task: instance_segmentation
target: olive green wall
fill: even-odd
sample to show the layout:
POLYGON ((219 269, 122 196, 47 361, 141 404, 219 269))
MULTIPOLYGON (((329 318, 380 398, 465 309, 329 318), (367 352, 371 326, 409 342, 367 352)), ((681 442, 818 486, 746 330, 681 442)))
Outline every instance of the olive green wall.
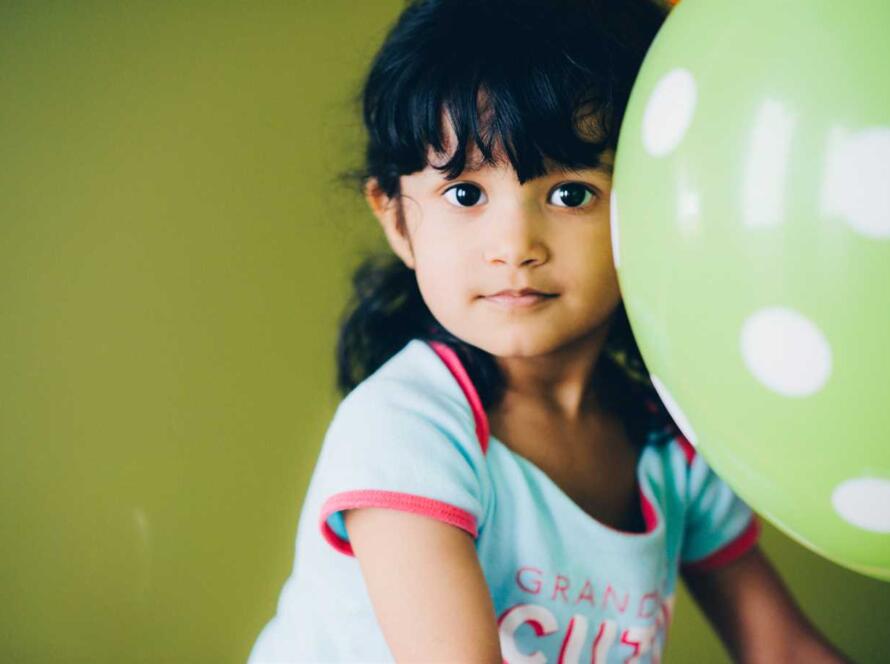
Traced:
MULTIPOLYGON (((370 57, 401 5, 401 0, 294 0, 280 3, 156 2, 4 3, 0 10, 0 510, 2 593, 0 659, 10 662, 243 662, 261 626, 272 616, 280 587, 289 572, 298 510, 324 430, 336 404, 332 360, 337 319, 347 294, 349 273, 364 250, 382 245, 361 198, 334 182, 338 172, 358 164, 362 148, 357 109, 350 104, 370 57)), ((768 527, 764 545, 815 622, 859 661, 881 661, 887 641, 890 586, 845 571, 816 557, 768 527)), ((670 662, 726 662, 716 638, 682 592, 666 658, 670 662)))

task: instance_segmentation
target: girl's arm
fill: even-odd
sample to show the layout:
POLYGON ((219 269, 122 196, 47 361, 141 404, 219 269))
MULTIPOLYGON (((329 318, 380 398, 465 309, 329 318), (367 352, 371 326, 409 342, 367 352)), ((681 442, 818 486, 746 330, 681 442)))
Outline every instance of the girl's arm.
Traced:
POLYGON ((494 607, 477 556, 472 538, 467 532, 425 516, 387 509, 363 508, 346 512, 344 518, 354 553, 358 560, 378 622, 395 660, 402 662, 461 662, 487 664, 500 664, 501 658, 494 607))
POLYGON ((757 545, 734 561, 712 571, 684 570, 683 575, 684 582, 731 654, 734 661, 753 664, 776 662, 818 664, 850 664, 850 660, 830 645, 801 612, 779 576, 757 545))

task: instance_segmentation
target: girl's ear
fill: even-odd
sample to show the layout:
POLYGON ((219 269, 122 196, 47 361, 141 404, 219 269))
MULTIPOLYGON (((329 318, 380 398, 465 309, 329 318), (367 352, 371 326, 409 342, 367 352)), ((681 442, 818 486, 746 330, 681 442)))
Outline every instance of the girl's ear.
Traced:
POLYGON ((375 216, 380 224, 393 251, 409 269, 414 269, 414 260, 413 251, 406 231, 403 233, 399 226, 398 203, 396 199, 388 197, 379 187, 375 178, 370 178, 365 186, 365 197, 375 216))

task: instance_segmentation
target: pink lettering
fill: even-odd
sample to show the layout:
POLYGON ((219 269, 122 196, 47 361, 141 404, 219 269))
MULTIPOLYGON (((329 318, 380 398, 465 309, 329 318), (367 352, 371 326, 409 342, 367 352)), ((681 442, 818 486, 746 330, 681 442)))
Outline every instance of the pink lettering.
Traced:
POLYGON ((619 603, 618 599, 612 586, 608 584, 603 596, 603 607, 607 606, 610 594, 614 598, 614 602, 616 607, 620 613, 624 613, 626 611, 629 600, 629 594, 625 593, 623 604, 619 603))
POLYGON ((656 632, 655 625, 651 625, 644 627, 633 627, 623 630, 621 637, 621 643, 634 647, 634 652, 625 660, 624 664, 637 664, 641 656, 649 651, 652 647, 656 632))
POLYGON ((525 592, 532 594, 539 594, 542 586, 542 583, 540 578, 542 574, 541 570, 533 567, 521 567, 516 574, 516 582, 518 587, 525 592), (531 585, 526 585, 527 580, 531 585))
POLYGON ((558 664, 579 664, 580 657, 583 645, 586 639, 588 626, 587 620, 584 616, 576 614, 572 616, 568 625, 565 637, 562 643, 558 658, 558 664))
POLYGON ((565 601, 568 601, 568 596, 567 598, 566 592, 569 586, 569 580, 567 577, 560 575, 556 575, 555 582, 553 592, 551 599, 556 599, 557 594, 561 593, 565 601))
POLYGON ((653 591, 643 595, 641 599, 638 613, 638 617, 645 618, 650 618, 656 614, 660 607, 660 600, 658 591, 653 591), (644 609, 647 601, 651 601, 651 609, 648 613, 644 613, 644 609))
MULTIPOLYGON (((498 620, 498 632, 504 664, 552 661, 546 651, 560 643, 556 664, 580 664, 589 629, 588 618, 580 614, 572 615, 560 640, 556 641, 555 634, 561 631, 558 619, 550 610, 540 605, 525 603, 515 605, 502 613, 498 620), (535 638, 552 637, 540 642, 543 649, 536 649, 527 642, 517 641, 517 634, 525 624, 532 630, 535 638)), ((664 644, 663 617, 670 614, 674 597, 670 596, 660 603, 658 614, 655 621, 646 625, 633 626, 621 631, 613 618, 600 621, 591 644, 590 664, 607 664, 610 660, 610 654, 617 646, 628 646, 630 654, 626 655, 623 664, 638 664, 648 656, 653 664, 660 664, 664 644)), ((527 639, 531 634, 527 630, 523 638, 527 639)))
POLYGON ((577 598, 575 603, 578 604, 583 600, 587 600, 591 606, 595 606, 595 601, 593 591, 593 587, 588 579, 586 580, 584 585, 581 590, 577 598))
POLYGON ((503 658, 505 662, 535 661, 542 661, 546 658, 539 650, 529 655, 520 651, 515 639, 515 633, 523 623, 529 623, 538 637, 547 635, 556 632, 558 628, 557 620, 551 612, 545 608, 534 604, 518 604, 503 613, 498 622, 500 644, 503 658))
POLYGON ((617 627, 615 621, 611 620, 605 620, 600 623, 599 629, 593 643, 591 659, 591 664, 606 664, 609 652, 616 638, 617 627))
POLYGON ((669 627, 672 616, 675 599, 675 595, 673 594, 668 597, 663 599, 660 605, 660 610, 656 620, 657 625, 662 629, 666 631, 669 627))

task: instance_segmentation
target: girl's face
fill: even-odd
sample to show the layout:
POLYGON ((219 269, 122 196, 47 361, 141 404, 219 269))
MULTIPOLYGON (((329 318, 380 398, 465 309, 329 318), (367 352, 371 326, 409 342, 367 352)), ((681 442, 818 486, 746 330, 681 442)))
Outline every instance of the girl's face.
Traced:
MULTIPOLYGON (((604 155, 605 164, 601 168, 551 173, 521 185, 507 158, 496 167, 486 165, 476 170, 467 170, 451 182, 431 165, 444 163, 448 156, 431 154, 429 167, 400 179, 406 233, 398 231, 397 203, 370 189, 367 195, 394 251, 415 271, 421 293, 432 314, 448 331, 468 343, 499 357, 530 357, 546 354, 602 331, 621 299, 612 257, 610 229, 611 154, 604 155), (540 294, 518 295, 524 289, 532 289, 540 294)), ((467 163, 473 164, 477 155, 470 152, 467 163)))

